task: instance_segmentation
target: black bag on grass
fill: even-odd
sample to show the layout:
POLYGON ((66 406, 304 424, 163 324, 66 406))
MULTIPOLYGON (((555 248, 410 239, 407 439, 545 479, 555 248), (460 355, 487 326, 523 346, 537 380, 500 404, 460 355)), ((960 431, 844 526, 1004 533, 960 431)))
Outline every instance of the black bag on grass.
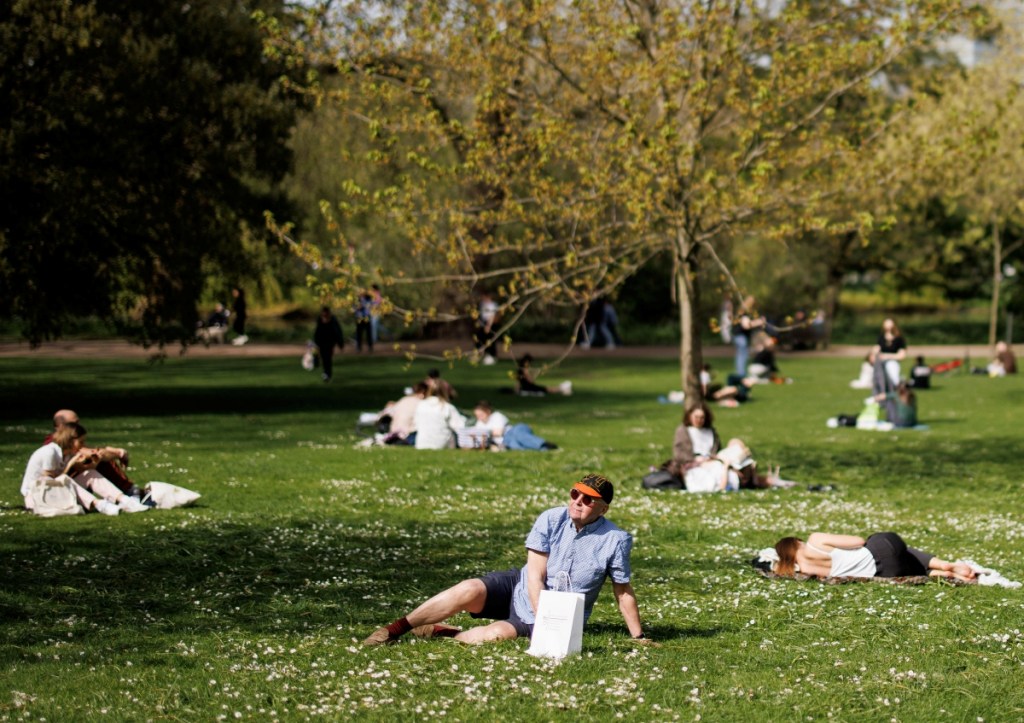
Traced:
POLYGON ((642 480, 642 486, 646 489, 672 489, 679 490, 684 489, 684 485, 683 480, 664 469, 660 469, 651 472, 644 476, 642 480))

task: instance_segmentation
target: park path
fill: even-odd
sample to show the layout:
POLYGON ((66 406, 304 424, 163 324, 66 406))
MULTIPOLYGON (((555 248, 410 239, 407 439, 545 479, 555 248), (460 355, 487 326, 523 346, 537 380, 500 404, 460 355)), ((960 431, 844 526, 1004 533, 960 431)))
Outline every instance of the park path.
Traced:
MULTIPOLYGON (((146 348, 120 340, 63 340, 43 344, 33 350, 26 342, 0 342, 0 357, 90 359, 150 358, 159 352, 156 348, 146 348)), ((251 342, 239 347, 228 344, 198 345, 190 347, 183 354, 196 358, 219 357, 293 357, 298 361, 306 346, 300 343, 284 343, 278 344, 251 342)), ((675 346, 626 345, 612 350, 575 348, 568 355, 572 358, 677 358, 680 350, 675 346)), ((931 363, 954 358, 986 360, 993 354, 988 345, 914 345, 909 348, 910 356, 923 355, 931 363)), ((373 356, 388 357, 402 356, 410 349, 423 356, 442 357, 445 350, 459 346, 464 350, 473 349, 471 340, 424 340, 403 346, 397 351, 392 343, 378 344, 373 356)), ((826 350, 790 352, 779 350, 778 358, 860 358, 866 353, 868 347, 857 345, 833 345, 826 350)), ((528 353, 539 359, 559 358, 565 351, 564 344, 516 343, 512 351, 517 356, 528 353)), ((707 358, 727 358, 733 355, 732 346, 715 345, 703 348, 707 358)), ((165 351, 167 356, 172 358, 183 353, 179 346, 168 346, 165 351)), ((356 356, 354 349, 347 346, 340 356, 356 356)), ((1016 345, 1015 351, 1019 357, 1024 351, 1024 345, 1016 345)))

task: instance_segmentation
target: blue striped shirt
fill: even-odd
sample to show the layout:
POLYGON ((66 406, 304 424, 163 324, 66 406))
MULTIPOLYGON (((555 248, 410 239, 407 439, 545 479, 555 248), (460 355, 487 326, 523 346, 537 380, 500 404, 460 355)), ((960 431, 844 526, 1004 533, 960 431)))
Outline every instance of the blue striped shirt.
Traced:
MULTIPOLYGON (((588 619, 606 577, 610 577, 614 583, 628 583, 631 577, 630 556, 632 545, 632 536, 602 516, 578 532, 569 515, 567 505, 545 511, 539 516, 526 540, 527 549, 547 554, 546 589, 556 589, 560 572, 569 573, 572 591, 584 593, 585 599, 584 620, 588 619)), ((524 566, 513 596, 514 611, 523 622, 532 624, 535 619, 527 588, 527 567, 524 566)))

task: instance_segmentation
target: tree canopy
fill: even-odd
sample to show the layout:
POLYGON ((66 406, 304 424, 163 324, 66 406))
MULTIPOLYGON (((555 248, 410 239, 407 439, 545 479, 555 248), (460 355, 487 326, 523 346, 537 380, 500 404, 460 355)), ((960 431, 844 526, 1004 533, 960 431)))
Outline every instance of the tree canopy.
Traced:
POLYGON ((150 344, 189 338, 206 269, 213 266, 244 274, 246 260, 242 245, 246 225, 262 228, 261 214, 267 207, 282 209, 277 183, 290 166, 286 142, 296 108, 276 83, 286 69, 262 55, 262 38, 251 14, 258 9, 278 18, 284 9, 281 0, 194 0, 188 3, 155 0, 139 5, 108 0, 14 0, 0 6, 0 282, 0 313, 18 320, 26 337, 34 342, 58 336, 68 317, 92 314, 116 321, 123 332, 150 344))
MULTIPOLYGON (((849 233, 851 217, 832 217, 843 182, 836 169, 853 168, 892 116, 892 97, 877 80, 883 71, 955 19, 963 8, 953 0, 765 3, 748 0, 699 4, 672 0, 600 0, 586 4, 547 0, 487 2, 429 0, 420 4, 352 2, 320 12, 320 42, 299 47, 282 37, 276 49, 333 69, 339 82, 308 85, 319 101, 334 102, 349 123, 363 130, 358 166, 381 168, 383 183, 350 177, 340 184, 337 203, 322 204, 337 237, 328 244, 299 244, 300 253, 334 274, 326 290, 348 295, 373 280, 382 284, 392 304, 408 317, 459 318, 475 313, 469 290, 484 288, 494 294, 506 310, 506 327, 539 299, 579 306, 617 286, 650 258, 670 252, 681 326, 681 372, 686 393, 698 396, 700 273, 719 262, 724 241, 755 227, 771 239, 799 232, 849 233), (431 260, 419 276, 373 258, 372 244, 348 232, 350 219, 369 213, 383 219, 406 244, 406 255, 431 260), (445 307, 401 308, 402 287, 427 282, 451 287, 445 307)), ((851 222, 865 223, 863 211, 851 222)))

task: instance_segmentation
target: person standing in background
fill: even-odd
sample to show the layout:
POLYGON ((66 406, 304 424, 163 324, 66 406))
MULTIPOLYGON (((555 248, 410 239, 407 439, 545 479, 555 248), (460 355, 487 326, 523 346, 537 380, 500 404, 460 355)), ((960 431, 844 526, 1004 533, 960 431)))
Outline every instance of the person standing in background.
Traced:
POLYGON ((357 298, 354 314, 356 325, 356 350, 361 354, 364 340, 369 352, 373 353, 373 337, 372 333, 373 303, 372 296, 369 291, 364 290, 357 298))
POLYGON ((881 332, 875 345, 872 350, 875 368, 873 391, 874 395, 887 394, 897 387, 901 378, 900 362, 907 356, 907 343, 895 321, 890 318, 883 320, 881 332))
POLYGON ((497 352, 494 328, 499 318, 499 306, 489 292, 481 292, 478 310, 478 318, 475 325, 473 334, 475 346, 478 352, 483 352, 482 363, 486 365, 496 364, 497 352))
POLYGON ((247 307, 245 292, 240 286, 234 286, 231 291, 233 299, 233 317, 232 328, 236 335, 232 342, 233 345, 240 346, 244 345, 248 340, 246 333, 247 307))
POLYGON ((731 337, 735 350, 735 374, 742 378, 746 376, 751 337, 754 331, 765 326, 764 318, 757 317, 755 312, 756 302, 755 297, 748 295, 734 315, 731 337))
POLYGON ((383 300, 382 294, 378 284, 373 284, 370 291, 371 303, 371 328, 370 339, 372 344, 377 343, 379 339, 380 317, 380 310, 383 300))

